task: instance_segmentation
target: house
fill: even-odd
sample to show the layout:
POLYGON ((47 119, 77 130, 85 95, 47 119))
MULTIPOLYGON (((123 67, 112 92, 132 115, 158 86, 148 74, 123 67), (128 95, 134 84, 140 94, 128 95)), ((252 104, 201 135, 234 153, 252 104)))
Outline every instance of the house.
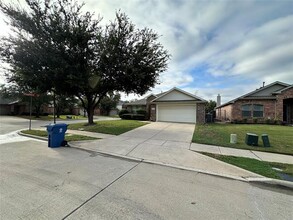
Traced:
POLYGON ((14 99, 6 98, 1 95, 0 96, 0 115, 17 115, 21 114, 26 111, 27 111, 28 107, 26 104, 16 99, 14 99))
POLYGON ((221 121, 239 121, 244 120, 248 122, 252 122, 253 120, 259 122, 264 122, 274 120, 283 121, 292 125, 293 121, 293 85, 288 84, 281 82, 278 81, 262 87, 244 95, 216 107, 216 118, 221 121))
POLYGON ((123 109, 131 110, 132 111, 140 109, 146 110, 151 121, 177 122, 188 123, 205 123, 205 105, 207 101, 201 98, 182 90, 178 88, 174 87, 168 91, 156 95, 152 94, 148 96, 143 99, 139 100, 129 103, 123 104, 123 109))
POLYGON ((148 114, 149 117, 150 109, 150 102, 156 98, 160 96, 165 93, 161 92, 163 93, 155 94, 151 94, 146 97, 142 99, 137 100, 127 103, 123 103, 122 108, 122 109, 127 110, 134 113, 138 110, 145 110, 148 114))

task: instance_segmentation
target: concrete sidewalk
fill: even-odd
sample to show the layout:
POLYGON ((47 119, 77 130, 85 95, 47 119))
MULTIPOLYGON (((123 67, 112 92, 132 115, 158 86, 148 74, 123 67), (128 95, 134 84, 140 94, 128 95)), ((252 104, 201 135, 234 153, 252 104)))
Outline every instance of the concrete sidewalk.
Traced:
POLYGON ((203 152, 216 154, 233 156, 250 158, 259 160, 263 161, 272 162, 282 163, 293 164, 293 156, 280 154, 264 152, 259 151, 245 150, 218 146, 201 144, 196 143, 192 143, 190 147, 190 150, 198 152, 203 152))

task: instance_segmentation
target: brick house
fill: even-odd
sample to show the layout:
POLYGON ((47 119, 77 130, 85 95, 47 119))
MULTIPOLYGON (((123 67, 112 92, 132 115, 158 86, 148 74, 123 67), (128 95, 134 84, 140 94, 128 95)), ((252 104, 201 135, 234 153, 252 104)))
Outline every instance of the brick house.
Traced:
POLYGON ((139 109, 146 110, 150 120, 153 121, 178 122, 189 123, 205 123, 205 106, 207 101, 203 99, 178 88, 174 87, 166 92, 154 95, 152 94, 148 96, 143 99, 128 103, 123 104, 123 109, 127 109, 129 111, 135 111, 139 109))
POLYGON ((284 121, 289 124, 293 124, 293 85, 288 84, 281 82, 277 81, 273 83, 255 90, 249 93, 232 100, 222 105, 216 106, 216 118, 221 121, 236 121, 246 120, 247 122, 251 122, 255 121, 260 122, 266 122, 272 120, 284 121))

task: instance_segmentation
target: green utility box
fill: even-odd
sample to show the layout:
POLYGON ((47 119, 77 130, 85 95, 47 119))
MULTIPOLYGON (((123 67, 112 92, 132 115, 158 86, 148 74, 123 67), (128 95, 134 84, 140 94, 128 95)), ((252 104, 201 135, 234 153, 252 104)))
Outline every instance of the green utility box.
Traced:
POLYGON ((247 133, 246 135, 245 142, 247 145, 252 146, 258 146, 258 135, 251 133, 247 133))
POLYGON ((270 147, 271 146, 269 140, 269 138, 267 134, 262 134, 262 139, 264 148, 265 147, 270 147))

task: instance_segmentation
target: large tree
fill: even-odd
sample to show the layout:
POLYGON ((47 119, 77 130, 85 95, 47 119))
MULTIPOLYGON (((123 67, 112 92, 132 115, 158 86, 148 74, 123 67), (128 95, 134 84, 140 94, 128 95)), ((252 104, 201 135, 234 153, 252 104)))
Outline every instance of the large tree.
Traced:
POLYGON ((82 5, 72 0, 45 1, 35 0, 26 0, 29 9, 24 9, 14 5, 0 3, 0 9, 9 19, 9 24, 13 27, 14 35, 3 39, 1 54, 4 61, 10 63, 11 68, 7 76, 9 81, 17 83, 24 83, 31 87, 44 92, 52 92, 56 94, 63 94, 74 95, 79 98, 88 114, 88 122, 92 125, 94 109, 106 95, 115 92, 136 93, 142 95, 157 83, 159 74, 166 70, 169 54, 158 41, 158 34, 147 28, 137 30, 124 13, 116 12, 116 19, 104 27, 100 25, 100 19, 94 19, 91 13, 81 13, 82 5))

